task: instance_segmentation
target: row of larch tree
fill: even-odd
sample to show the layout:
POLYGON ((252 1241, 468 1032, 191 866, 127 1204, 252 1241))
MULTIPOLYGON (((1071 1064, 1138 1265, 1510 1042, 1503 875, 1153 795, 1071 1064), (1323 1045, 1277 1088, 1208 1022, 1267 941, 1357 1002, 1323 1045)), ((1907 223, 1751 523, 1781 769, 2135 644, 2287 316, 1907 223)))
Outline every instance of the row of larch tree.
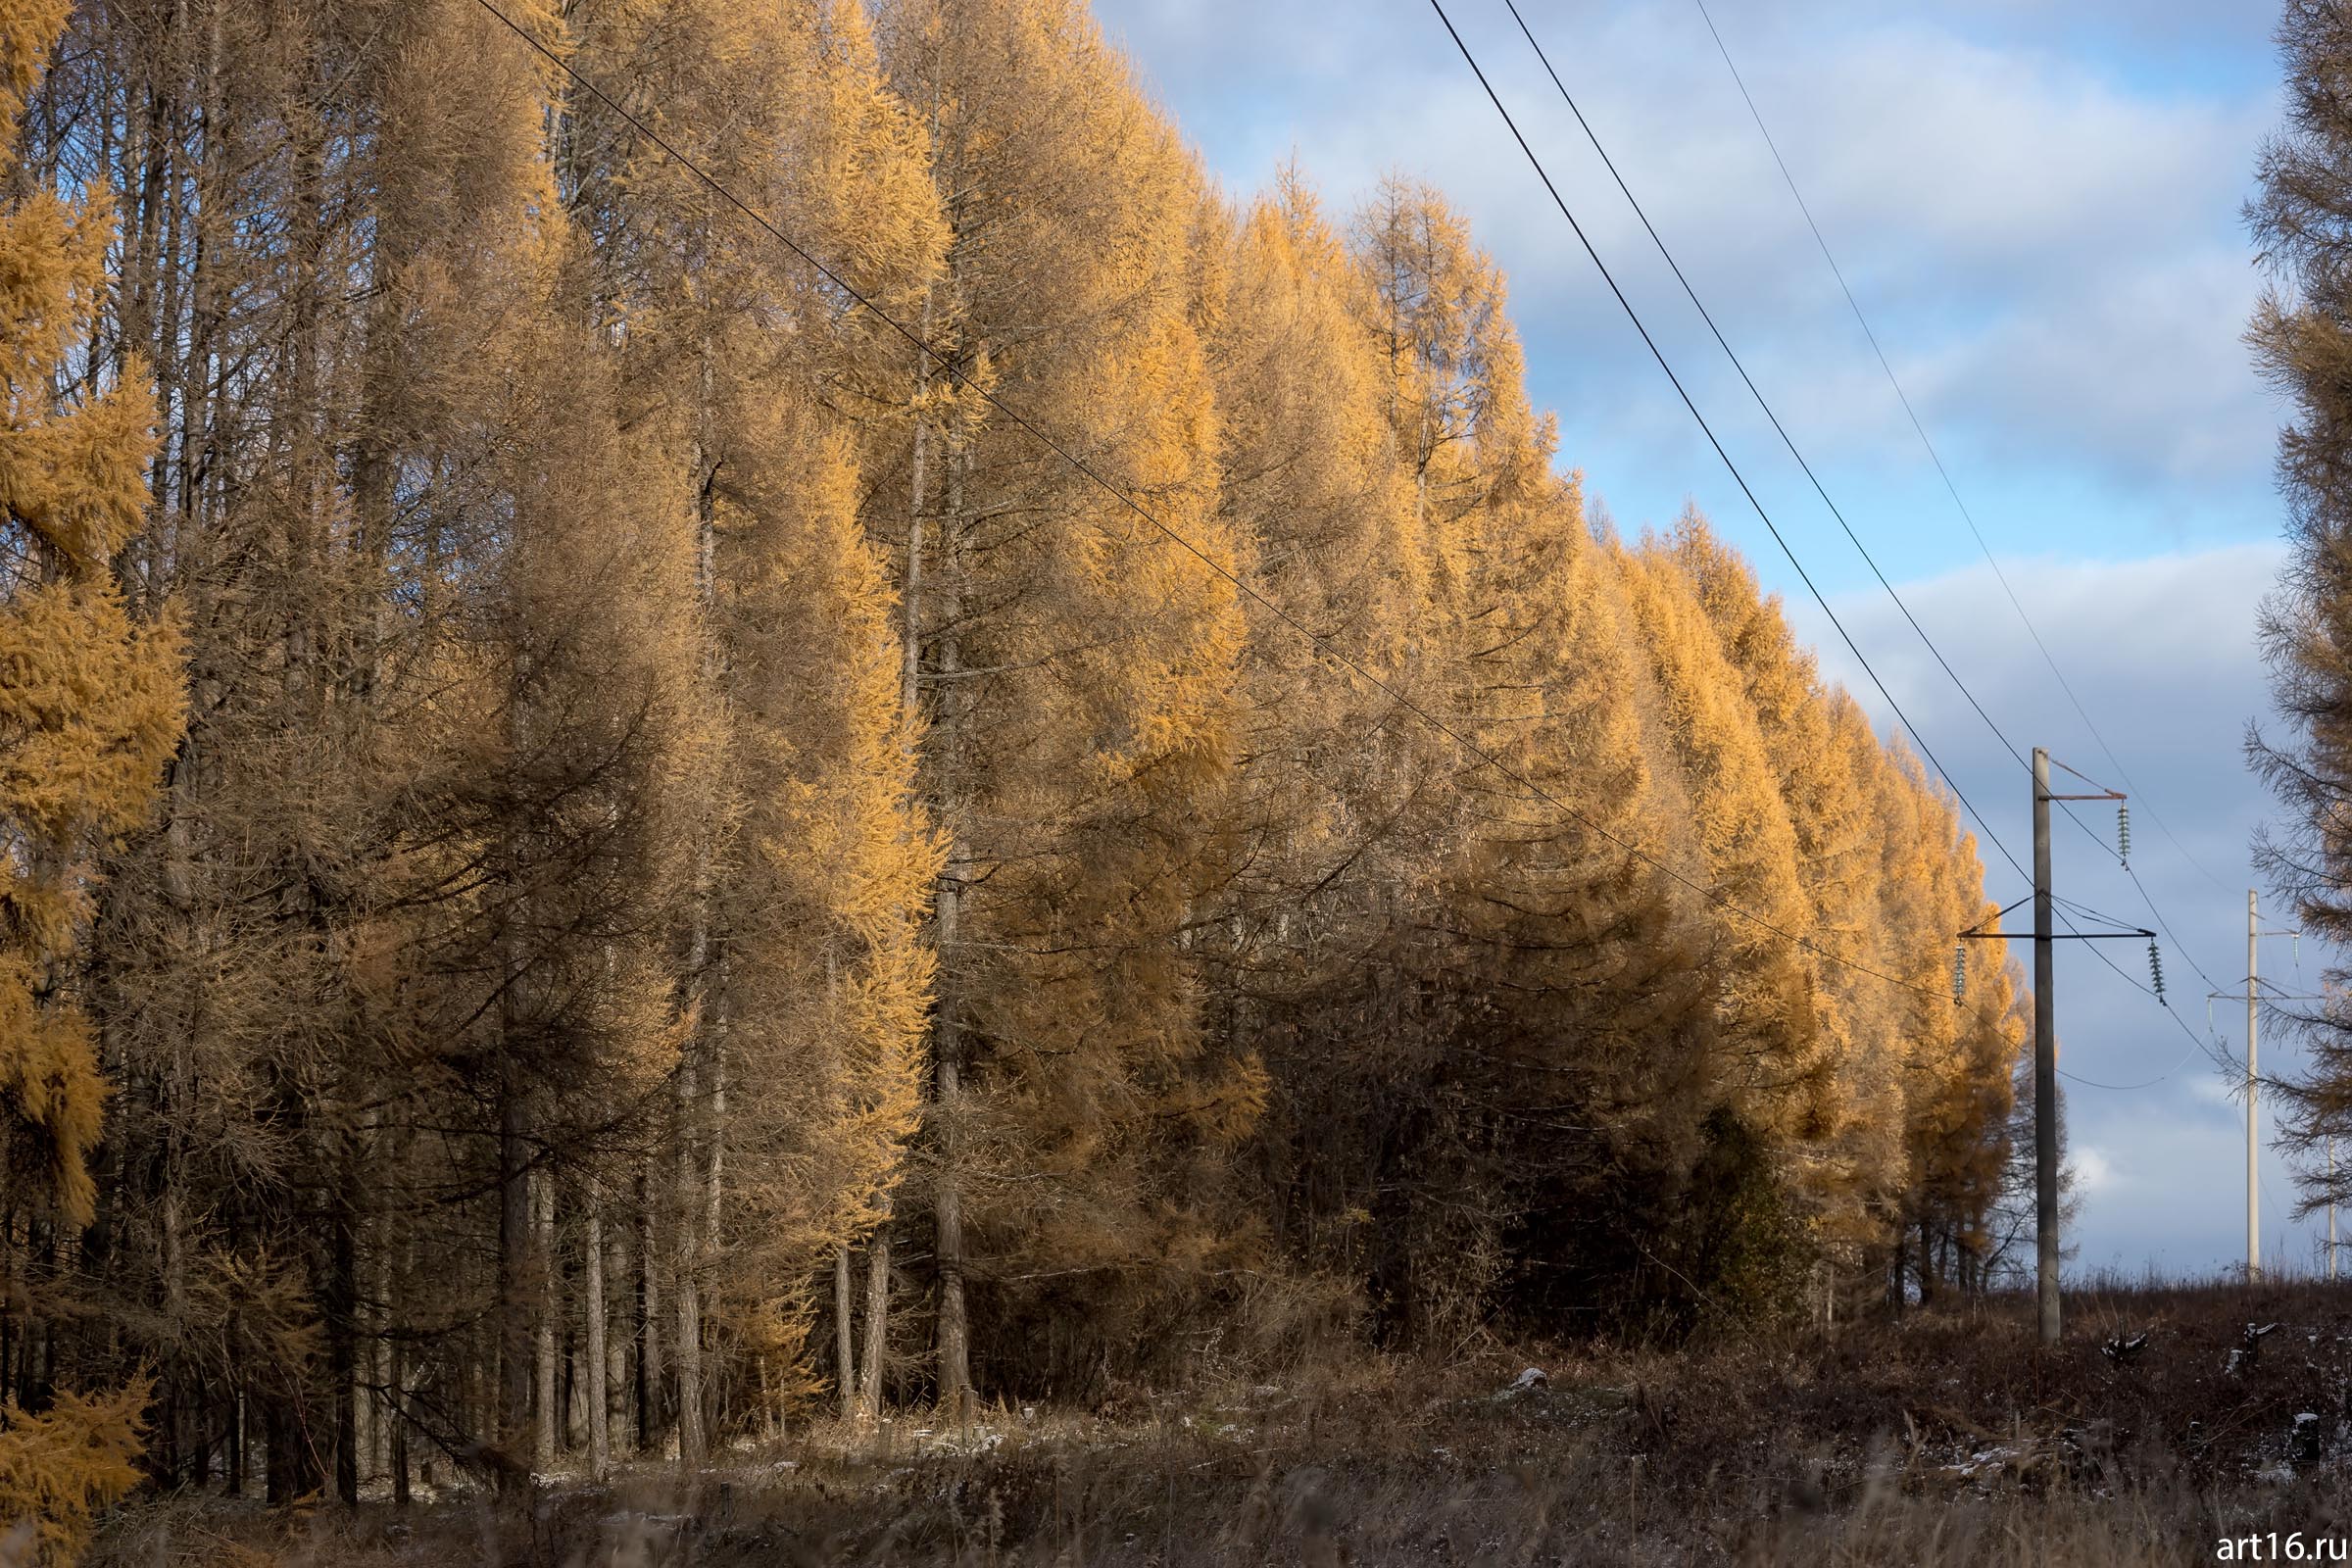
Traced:
POLYGON ((1819 674, 1746 566, 1696 515, 1633 542, 1592 513, 1527 394, 1500 275, 1436 191, 1396 177, 1343 221, 1291 172, 1248 204, 1222 196, 1076 0, 498 0, 600 96, 466 0, 7 0, 0 45, 22 111, 0 246, 7 587, 0 612, 0 810, 9 825, 0 1088, 9 1133, 0 1367, 24 1432, 69 1408, 120 1440, 142 1404, 149 1474, 287 1497, 715 1446, 906 1403, 1072 1397, 1332 1332, 1443 1348, 1489 1321, 1544 1330, 1773 1313, 1835 1276, 1849 1294, 1978 1288, 1998 1268, 2018 1000, 1995 946, 1956 974, 1954 938, 1990 911, 1950 799, 1819 674), (748 220, 731 194, 829 267, 829 279, 748 220))

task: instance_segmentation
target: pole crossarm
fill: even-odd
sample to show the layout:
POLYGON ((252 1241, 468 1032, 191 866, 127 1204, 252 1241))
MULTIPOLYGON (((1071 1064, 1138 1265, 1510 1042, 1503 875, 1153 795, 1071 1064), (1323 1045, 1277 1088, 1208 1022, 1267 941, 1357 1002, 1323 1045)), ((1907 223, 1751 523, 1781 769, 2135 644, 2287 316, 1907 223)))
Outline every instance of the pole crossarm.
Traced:
POLYGON ((2011 933, 1988 932, 1978 929, 1987 920, 1997 919, 2017 909, 2032 901, 2034 895, 2029 893, 1982 919, 1976 925, 1957 934, 1959 938, 1997 939, 2007 940, 2011 933))
MULTIPOLYGON (((2251 982, 2261 989, 2270 1002, 2325 1002, 2336 1000, 2334 996, 2328 994, 2292 994, 2281 991, 2272 982, 2254 976, 2251 982)), ((2243 991, 2216 991, 2208 993, 2208 1000, 2243 1000, 2243 991)))
MULTIPOLYGON (((2076 940, 2125 940, 2147 941, 2155 940, 2156 933, 2145 929, 2134 929, 2104 932, 2053 933, 2047 940, 2055 941, 2076 940)), ((1969 931, 1957 934, 1961 940, 2010 940, 2024 935, 2019 933, 1987 932, 1969 931)), ((2232 998, 2238 993, 2228 993, 2232 998)))
POLYGON ((2087 796, 2049 796, 2050 799, 2089 800, 2108 799, 2121 800, 2126 798, 2122 792, 2112 790, 2097 780, 2053 758, 2049 763, 2075 778, 2099 790, 2100 794, 2087 796))

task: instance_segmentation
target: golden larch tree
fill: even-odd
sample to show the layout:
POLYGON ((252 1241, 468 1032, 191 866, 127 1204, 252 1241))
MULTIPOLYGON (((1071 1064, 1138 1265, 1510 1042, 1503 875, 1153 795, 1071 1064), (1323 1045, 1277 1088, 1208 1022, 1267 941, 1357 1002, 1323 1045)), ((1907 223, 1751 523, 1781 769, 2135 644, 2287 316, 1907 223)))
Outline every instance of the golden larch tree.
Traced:
MULTIPOLYGON (((107 378, 93 357, 93 330, 108 282, 105 258, 114 223, 103 191, 72 203, 51 189, 32 189, 0 215, 0 522, 8 541, 0 588, 0 820, 7 830, 0 884, 0 1092, 10 1193, 57 1239, 92 1220, 98 1197, 89 1164, 108 1092, 83 1001, 75 952, 88 922, 96 858, 148 816, 184 721, 180 635, 169 617, 132 616, 116 574, 116 561, 144 519, 155 409, 145 365, 125 356, 107 378)), ((142 1380, 97 1397, 38 1388, 44 1410, 0 1406, 0 1515, 37 1524, 44 1547, 68 1556, 79 1547, 96 1510, 133 1485, 148 1385, 142 1380)), ((67 18, 65 0, 15 0, 0 9, 0 147, 14 146, 20 119, 67 18)), ((9 1294, 22 1298, 49 1283, 10 1277, 9 1294)), ((0 152, 0 174, 17 175, 14 156, 0 152)))
POLYGON ((876 467, 875 529, 891 541, 909 632, 910 688, 927 720, 922 792, 949 841, 932 922, 940 968, 931 1043, 934 1081, 927 1134, 935 1285, 936 1393, 952 1405, 973 1391, 977 1355, 1044 1377, 1075 1375, 1216 1264, 1222 1228, 1186 1192, 1200 1151, 1232 1141, 1253 1117, 1260 1082, 1247 1051, 1200 1030, 1196 969, 1179 936, 1212 868, 1207 831, 1232 760, 1232 680, 1244 634, 1227 577, 1235 553, 1216 507, 1215 417, 1191 264, 1204 183, 1194 162, 1076 0, 908 0, 881 7, 878 33, 890 84, 925 121, 949 238, 944 270, 917 318, 972 379, 1086 460, 1101 484, 908 353, 905 399, 920 413, 910 442, 876 467), (1068 1332, 1047 1340, 1020 1325, 1056 1301, 1068 1332), (1128 496, 1202 554, 1176 545, 1118 497, 1128 496))
MULTIPOLYGON (((101 192, 74 206, 50 190, 34 190, 0 216, 0 376, 8 396, 0 437, 0 496, 9 541, 0 623, 0 810, 9 830, 0 887, 7 916, 0 944, 0 1101, 8 1115, 10 1172, 71 1224, 87 1221, 95 1198, 85 1158, 98 1137, 103 1093, 88 1023, 74 991, 69 962, 88 913, 92 856, 105 838, 138 825, 153 808, 160 776, 184 724, 179 634, 168 620, 133 619, 114 573, 115 559, 143 520, 154 414, 152 387, 136 359, 108 386, 74 385, 105 283, 110 209, 101 192)), ((65 17, 65 4, 24 3, 0 22, 0 122, 10 138, 65 17)))

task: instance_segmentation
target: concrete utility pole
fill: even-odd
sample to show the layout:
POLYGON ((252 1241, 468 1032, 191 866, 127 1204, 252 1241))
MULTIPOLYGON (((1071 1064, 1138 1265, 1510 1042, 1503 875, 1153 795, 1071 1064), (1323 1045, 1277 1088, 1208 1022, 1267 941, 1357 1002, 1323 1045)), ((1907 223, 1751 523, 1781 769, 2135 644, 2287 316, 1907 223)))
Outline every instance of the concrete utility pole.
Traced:
MULTIPOLYGON (((2246 1277, 2249 1283, 2260 1280, 2259 1209, 2258 1034, 2260 1002, 2264 988, 2258 972, 2259 939, 2265 936, 2300 936, 2295 928, 2260 929, 2257 890, 2249 889, 2247 897, 2247 974, 2243 980, 2247 1037, 2245 1075, 2246 1126, 2246 1277)), ((2329 1202, 2327 1277, 2334 1278, 2336 1242, 2334 1205, 2329 1202)), ((2275 1001, 2320 1001, 2326 998, 2283 993, 2273 987, 2275 1001)), ((2326 1142, 2327 1168, 2333 1171, 2332 1134, 2326 1142)), ((2210 1000, 2228 997, 2229 993, 2209 993, 2210 1000)))
MULTIPOLYGON (((2122 793, 2103 789, 2091 794, 2058 794, 2050 790, 2050 759, 2045 748, 2035 748, 2033 755, 2034 904, 2034 982, 2035 1162, 2037 1298, 2040 1344, 2056 1346, 2062 1330, 2059 1273, 2061 1255, 2059 1140, 2054 994, 2054 942, 2062 940, 2154 939, 2145 929, 2054 933, 2049 806, 2051 802, 2083 801, 2122 802, 2122 793)), ((2008 940, 2003 933, 1973 928, 1958 934, 1961 940, 2008 940)))
POLYGON ((2249 1284, 2260 1279, 2258 1209, 2257 1118, 2257 978, 2259 930, 2257 893, 2250 888, 2247 895, 2247 938, 2248 971, 2245 984, 2246 1027, 2246 1267, 2249 1284))
POLYGON ((2053 937, 2052 925, 2049 760, 2046 749, 2037 747, 2033 751, 2034 915, 2034 1044, 2037 1296, 2040 1344, 2054 1347, 2061 1338, 2059 1195, 2053 937))

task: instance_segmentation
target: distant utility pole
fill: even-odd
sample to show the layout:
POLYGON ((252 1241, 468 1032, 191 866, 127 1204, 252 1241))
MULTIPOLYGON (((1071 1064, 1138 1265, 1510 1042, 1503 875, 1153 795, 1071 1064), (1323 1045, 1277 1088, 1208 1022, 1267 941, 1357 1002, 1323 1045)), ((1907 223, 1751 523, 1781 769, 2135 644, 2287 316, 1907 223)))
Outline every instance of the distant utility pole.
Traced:
MULTIPOLYGON (((2245 1118, 2246 1122, 2246 1277, 2249 1284, 2260 1280, 2258 1139, 2258 1006, 2261 983, 2258 973, 2259 939, 2264 936, 2300 936, 2293 928, 2260 930, 2257 891, 2247 890, 2247 972, 2243 995, 2246 1010, 2245 1118)), ((2328 1243, 2327 1273, 2332 1279, 2335 1273, 2335 1216, 2332 1201, 2328 1205, 2328 1243)), ((2332 1137, 2327 1143, 2328 1169, 2333 1170, 2332 1137)))
POLYGON ((2059 1153, 2054 1009, 2054 935, 2052 927, 2049 760, 2045 747, 2033 749, 2033 799, 2034 865, 2036 1207, 2037 1233, 2037 1300, 2040 1344, 2054 1347, 2061 1339, 2059 1153))
POLYGON ((2258 1202, 2257 1061, 2258 1048, 2258 972, 2259 925, 2257 890, 2247 890, 2247 950, 2248 973, 2245 981, 2246 1042, 2245 1112, 2246 1118, 2246 1267, 2248 1283, 2260 1280, 2258 1202))
MULTIPOLYGON (((2040 1344, 2053 1347, 2061 1340, 2059 1142, 2054 993, 2054 942, 2059 940, 2154 939, 2145 929, 2059 934, 2053 932, 2052 868, 2049 806, 2053 801, 2125 801, 2123 793, 2102 788, 2090 794, 2057 794, 2050 791, 2050 759, 2045 748, 2036 747, 2033 752, 2034 908, 2034 979, 2037 1294, 2040 1344)), ((1962 939, 2001 939, 2001 933, 1973 930, 1960 933, 1962 939)))

